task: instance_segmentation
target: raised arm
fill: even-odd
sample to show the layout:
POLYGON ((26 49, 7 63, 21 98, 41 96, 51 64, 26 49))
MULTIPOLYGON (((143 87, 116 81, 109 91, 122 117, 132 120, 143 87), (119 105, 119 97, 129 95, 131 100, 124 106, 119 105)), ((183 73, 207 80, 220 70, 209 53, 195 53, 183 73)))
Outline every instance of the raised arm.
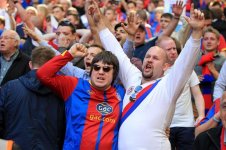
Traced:
POLYGON ((204 26, 204 15, 198 10, 194 10, 194 6, 192 4, 191 13, 191 18, 186 19, 190 25, 192 29, 192 34, 190 38, 186 43, 184 48, 177 59, 169 73, 167 79, 167 87, 169 95, 169 99, 173 98, 175 104, 178 97, 185 84, 189 78, 194 68, 200 47, 202 34, 202 30, 204 26))
POLYGON ((126 27, 122 22, 122 26, 127 33, 128 35, 126 41, 123 45, 123 49, 126 55, 131 59, 133 55, 133 52, 135 48, 134 41, 133 43, 134 39, 134 38, 138 28, 139 28, 140 23, 137 16, 135 12, 131 12, 128 14, 127 21, 128 23, 126 27))
POLYGON ((94 0, 88 0, 87 3, 89 3, 89 10, 88 14, 92 16, 92 19, 96 22, 96 26, 97 30, 99 33, 100 39, 104 48, 109 51, 110 51, 116 55, 119 61, 120 68, 119 71, 119 76, 123 84, 126 89, 130 86, 131 83, 135 83, 141 81, 141 72, 133 65, 131 63, 129 59, 124 52, 121 46, 118 42, 114 36, 109 30, 105 24, 100 11, 99 10, 97 5, 94 0))
POLYGON ((77 84, 78 80, 77 78, 73 77, 58 75, 57 74, 58 71, 69 61, 76 57, 84 57, 82 56, 86 55, 86 50, 87 50, 85 46, 81 44, 74 44, 69 51, 67 51, 61 55, 59 55, 55 57, 49 61, 40 68, 39 68, 37 72, 37 76, 41 82, 45 85, 49 87, 65 100, 70 96, 74 89, 77 84))
POLYGON ((176 2, 177 3, 172 6, 172 11, 174 14, 172 21, 171 21, 165 30, 163 30, 162 34, 159 35, 161 36, 171 36, 172 33, 175 29, 179 21, 181 15, 183 11, 184 6, 183 5, 183 1, 179 0, 181 1, 177 0, 176 2))
MULTIPOLYGON (((83 78, 83 76, 85 72, 86 71, 82 69, 75 66, 70 62, 68 62, 65 66, 60 69, 60 73, 61 73, 68 76, 73 76, 79 78, 83 78)), ((40 46, 45 46, 50 48, 54 51, 56 55, 60 55, 61 53, 55 49, 44 40, 37 34, 34 31, 30 29, 25 25, 23 28, 26 34, 32 38, 32 40, 36 41, 40 46)), ((64 42, 64 39, 62 39, 61 42, 64 42)))
POLYGON ((9 0, 9 2, 17 8, 17 12, 18 12, 23 22, 25 22, 28 26, 29 28, 34 29, 35 26, 34 25, 30 20, 30 19, 25 10, 19 2, 18 1, 15 5, 13 2, 13 0, 9 0))
POLYGON ((10 27, 11 30, 16 30, 16 23, 13 13, 14 15, 15 9, 15 8, 10 2, 7 9, 7 13, 9 17, 10 27))

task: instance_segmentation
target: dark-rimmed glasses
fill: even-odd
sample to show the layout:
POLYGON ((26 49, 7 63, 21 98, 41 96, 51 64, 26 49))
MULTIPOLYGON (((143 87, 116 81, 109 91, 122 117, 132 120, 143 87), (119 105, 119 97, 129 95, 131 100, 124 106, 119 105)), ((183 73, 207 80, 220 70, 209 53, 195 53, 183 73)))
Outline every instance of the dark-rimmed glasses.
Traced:
POLYGON ((110 71, 112 68, 113 70, 113 66, 104 66, 102 67, 96 64, 95 65, 94 63, 93 68, 95 71, 99 71, 101 69, 106 73, 110 71))

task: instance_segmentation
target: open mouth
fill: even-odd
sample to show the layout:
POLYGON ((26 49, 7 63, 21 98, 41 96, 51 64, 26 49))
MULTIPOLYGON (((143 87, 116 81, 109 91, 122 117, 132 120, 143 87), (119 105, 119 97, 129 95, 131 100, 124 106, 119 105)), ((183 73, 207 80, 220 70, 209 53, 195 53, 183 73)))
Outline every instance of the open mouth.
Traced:
POLYGON ((91 67, 91 63, 87 62, 86 61, 86 66, 89 67, 91 67))

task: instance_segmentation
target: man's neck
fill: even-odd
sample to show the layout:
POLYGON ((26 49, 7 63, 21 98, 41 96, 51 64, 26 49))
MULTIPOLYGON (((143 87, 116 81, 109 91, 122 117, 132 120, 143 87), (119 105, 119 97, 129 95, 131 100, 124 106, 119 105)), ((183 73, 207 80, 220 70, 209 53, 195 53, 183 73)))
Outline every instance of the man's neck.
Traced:
POLYGON ((9 61, 11 58, 16 52, 16 51, 9 53, 5 53, 1 55, 3 56, 5 60, 9 61))
POLYGON ((214 52, 215 53, 218 51, 216 50, 207 50, 209 51, 205 50, 204 51, 205 55, 206 54, 214 52))
POLYGON ((142 78, 141 85, 148 83, 152 83, 151 84, 155 82, 157 79, 148 79, 142 78))

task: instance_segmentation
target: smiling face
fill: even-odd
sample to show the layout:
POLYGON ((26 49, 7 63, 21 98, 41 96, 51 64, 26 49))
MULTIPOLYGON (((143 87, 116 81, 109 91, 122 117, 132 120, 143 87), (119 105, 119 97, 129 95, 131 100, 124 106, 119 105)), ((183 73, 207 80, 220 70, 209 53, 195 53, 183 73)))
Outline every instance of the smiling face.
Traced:
POLYGON ((147 52, 144 59, 142 67, 142 72, 143 80, 148 81, 154 80, 159 78, 163 76, 164 71, 167 69, 167 65, 166 60, 167 60, 167 56, 164 50, 159 47, 155 46, 151 48, 147 51, 147 52))
POLYGON ((104 91, 105 90, 109 88, 110 87, 113 80, 113 65, 104 64, 102 61, 98 61, 100 62, 95 63, 91 74, 91 81, 92 87, 93 85, 96 89, 104 91))
POLYGON ((102 52, 102 50, 98 47, 89 47, 87 53, 87 54, 84 58, 85 69, 89 74, 91 67, 91 63, 93 59, 98 53, 102 52))

